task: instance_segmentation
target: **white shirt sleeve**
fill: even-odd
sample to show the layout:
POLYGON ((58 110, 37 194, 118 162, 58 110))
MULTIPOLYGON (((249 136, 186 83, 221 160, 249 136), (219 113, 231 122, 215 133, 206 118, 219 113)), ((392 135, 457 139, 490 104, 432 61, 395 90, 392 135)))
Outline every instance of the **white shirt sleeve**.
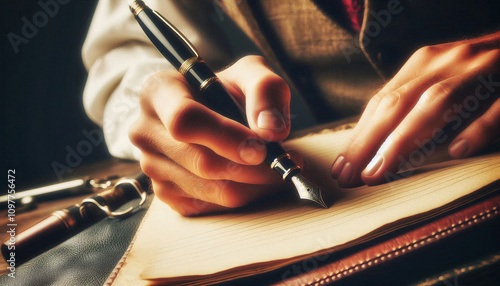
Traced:
MULTIPOLYGON (((98 4, 82 50, 83 62, 89 73, 83 95, 83 101, 86 112, 90 119, 102 126, 108 150, 115 157, 138 160, 140 153, 136 147, 131 144, 128 137, 128 130, 138 117, 140 112, 139 105, 139 96, 142 84, 149 76, 157 72, 173 68, 161 55, 151 43, 134 18, 128 7, 127 1, 119 0, 101 0, 98 4)), ((211 21, 207 9, 213 8, 211 1, 169 1, 153 0, 146 1, 149 6, 159 12, 175 26, 190 40, 207 62, 217 66, 221 66, 230 62, 230 54, 221 34, 208 30, 215 25, 208 23, 211 21)))

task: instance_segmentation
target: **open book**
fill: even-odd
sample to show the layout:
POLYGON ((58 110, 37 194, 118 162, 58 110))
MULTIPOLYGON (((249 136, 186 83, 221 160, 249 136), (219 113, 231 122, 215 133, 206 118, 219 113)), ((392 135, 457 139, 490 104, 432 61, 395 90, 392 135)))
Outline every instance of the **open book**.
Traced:
POLYGON ((329 175, 330 166, 345 143, 351 129, 334 132, 323 132, 288 141, 283 147, 300 152, 308 162, 308 177, 333 195, 334 200, 329 209, 317 208, 294 200, 276 201, 267 205, 260 205, 226 214, 192 218, 182 217, 155 198, 140 228, 133 244, 113 275, 115 285, 146 285, 151 284, 206 285, 273 270, 310 257, 347 248, 369 240, 413 223, 419 222, 464 204, 496 189, 488 186, 500 179, 500 152, 462 160, 454 160, 418 167, 399 179, 385 184, 347 189, 340 189, 329 175))

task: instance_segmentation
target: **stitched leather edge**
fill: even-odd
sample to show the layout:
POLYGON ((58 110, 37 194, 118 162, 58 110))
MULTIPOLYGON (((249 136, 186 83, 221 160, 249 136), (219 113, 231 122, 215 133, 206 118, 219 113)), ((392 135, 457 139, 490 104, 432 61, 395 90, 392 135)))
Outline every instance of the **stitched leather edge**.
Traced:
POLYGON ((378 264, 383 261, 392 259, 427 244, 449 236, 459 230, 462 230, 487 219, 490 219, 498 215, 498 206, 493 206, 491 208, 458 222, 451 225, 447 228, 430 233, 429 235, 423 238, 392 249, 391 251, 384 254, 379 254, 375 257, 371 258, 359 263, 333 273, 333 272, 328 273, 328 275, 314 281, 307 282, 305 285, 313 286, 317 286, 332 282, 341 278, 352 274, 361 270, 378 264))
MULTIPOLYGON (((128 256, 137 238, 137 236, 144 224, 144 222, 149 215, 150 213, 149 207, 151 206, 152 201, 154 197, 153 193, 146 204, 147 208, 146 212, 141 220, 141 221, 127 249, 124 253, 123 255, 115 266, 112 271, 108 276, 106 280, 103 285, 104 286, 111 286, 119 275, 119 273, 126 262, 128 256)), ((152 190, 151 186, 149 189, 152 190)))

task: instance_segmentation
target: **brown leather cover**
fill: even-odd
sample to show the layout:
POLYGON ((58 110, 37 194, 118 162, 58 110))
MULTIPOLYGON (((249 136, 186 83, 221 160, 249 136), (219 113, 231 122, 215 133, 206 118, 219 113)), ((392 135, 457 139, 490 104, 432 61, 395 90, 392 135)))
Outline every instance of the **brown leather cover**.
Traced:
POLYGON ((390 262, 396 258, 413 252, 425 246, 431 245, 455 234, 487 221, 491 221, 498 218, 500 203, 500 193, 486 200, 481 201, 413 230, 409 231, 391 239, 364 249, 356 253, 304 274, 296 276, 274 285, 324 285, 335 282, 372 267, 390 262))

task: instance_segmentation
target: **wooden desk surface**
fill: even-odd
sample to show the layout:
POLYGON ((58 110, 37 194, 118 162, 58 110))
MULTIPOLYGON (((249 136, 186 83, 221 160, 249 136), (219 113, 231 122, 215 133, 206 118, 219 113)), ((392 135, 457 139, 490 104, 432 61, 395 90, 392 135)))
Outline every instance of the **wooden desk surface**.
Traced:
MULTIPOLYGON (((85 198, 91 196, 89 193, 82 195, 38 203, 36 208, 32 210, 15 214, 16 234, 21 232, 47 217, 53 212, 81 202, 85 198)), ((114 175, 126 176, 136 174, 140 169, 138 162, 120 160, 116 159, 110 159, 112 160, 97 163, 85 166, 75 169, 71 177, 66 178, 68 181, 74 179, 89 176, 96 178, 105 178, 114 175)), ((0 238, 1 244, 9 238, 9 234, 7 232, 10 228, 6 225, 9 223, 7 210, 0 210, 0 238)), ((47 182, 46 185, 55 184, 61 182, 47 182)))

